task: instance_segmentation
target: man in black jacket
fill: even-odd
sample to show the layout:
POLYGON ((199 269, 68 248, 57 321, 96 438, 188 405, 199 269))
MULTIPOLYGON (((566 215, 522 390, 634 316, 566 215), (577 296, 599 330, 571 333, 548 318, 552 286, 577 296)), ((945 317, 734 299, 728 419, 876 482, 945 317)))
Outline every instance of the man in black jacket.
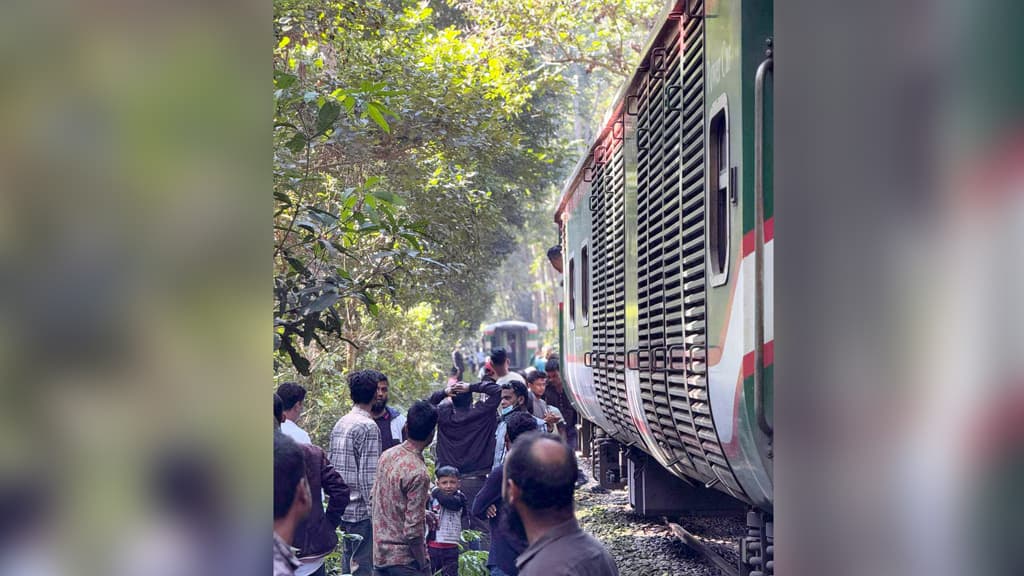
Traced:
MULTIPOLYGON (((438 406, 437 445, 437 467, 451 466, 461 471, 461 487, 468 500, 472 501, 483 485, 492 465, 495 447, 495 434, 498 423, 497 408, 500 402, 500 386, 493 382, 486 381, 472 384, 461 382, 450 384, 444 389, 434 392, 428 400, 438 406), (487 399, 474 405, 472 401, 473 393, 487 394, 487 399)), ((486 536, 489 526, 478 518, 471 518, 467 528, 480 531, 485 535, 480 545, 485 547, 489 543, 486 536)))

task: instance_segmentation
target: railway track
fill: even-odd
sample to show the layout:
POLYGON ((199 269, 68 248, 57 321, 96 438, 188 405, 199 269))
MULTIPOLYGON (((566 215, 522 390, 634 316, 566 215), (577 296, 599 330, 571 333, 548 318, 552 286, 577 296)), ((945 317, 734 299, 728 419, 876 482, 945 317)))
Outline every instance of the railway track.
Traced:
MULTIPOLYGON (((663 518, 645 518, 632 513, 625 490, 603 491, 593 479, 578 489, 576 496, 578 518, 582 527, 604 543, 614 557, 622 576, 722 576, 722 572, 709 557, 698 552, 683 542, 663 518)), ((725 516, 681 517, 666 518, 669 522, 682 528, 695 539, 696 543, 709 549, 735 568, 739 556, 738 539, 746 533, 743 513, 725 516)), ((589 470, 589 462, 581 458, 581 465, 589 470)))

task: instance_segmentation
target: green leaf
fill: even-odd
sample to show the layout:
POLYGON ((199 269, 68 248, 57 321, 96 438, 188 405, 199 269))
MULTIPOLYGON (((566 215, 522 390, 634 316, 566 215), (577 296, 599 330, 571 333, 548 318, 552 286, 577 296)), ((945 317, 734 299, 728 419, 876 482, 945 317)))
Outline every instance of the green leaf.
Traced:
MULTIPOLYGON (((337 251, 344 254, 350 254, 350 251, 343 246, 340 242, 333 241, 329 244, 337 251)), ((346 276, 345 279, 351 280, 351 277, 346 276)))
POLYGON ((400 196, 389 191, 381 190, 372 192, 373 196, 382 201, 393 205, 400 206, 405 205, 405 200, 400 196))
POLYGON ((408 242, 411 247, 418 251, 422 251, 422 246, 419 239, 416 235, 405 233, 399 235, 408 242))
POLYGON ((298 78, 294 75, 279 71, 275 71, 274 76, 274 84, 277 88, 284 89, 290 88, 292 86, 297 82, 298 78))
POLYGON ((399 118, 398 114, 397 114, 391 110, 382 103, 378 101, 375 101, 371 103, 383 113, 389 115, 395 119, 399 118))
POLYGON ((314 234, 317 232, 317 227, 315 223, 308 219, 303 218, 296 221, 295 226, 301 229, 305 229, 314 234))
POLYGON ((329 291, 324 293, 314 301, 301 309, 299 313, 304 316, 320 312, 334 304, 341 297, 335 292, 329 291))
POLYGON ((363 291, 356 294, 357 297, 363 302, 370 314, 375 316, 379 313, 379 308, 375 300, 367 293, 367 292, 363 291))
POLYGON ((341 107, 336 101, 328 100, 323 103, 319 110, 317 119, 316 130, 317 135, 326 133, 333 125, 340 115, 341 107))
POLYGON ((294 153, 297 154, 303 150, 307 144, 307 140, 304 134, 300 133, 296 133, 286 144, 285 146, 294 153))
POLYGON ((296 272, 303 275, 307 275, 310 273, 306 267, 301 261, 296 258, 288 256, 286 260, 291 268, 296 272))
POLYGON ((366 114, 386 132, 390 133, 390 128, 379 107, 376 103, 371 102, 367 104, 366 114))
POLYGON ((274 191, 273 194, 275 199, 280 202, 287 206, 291 206, 292 204, 291 198, 285 193, 281 191, 274 191))
POLYGON ((314 206, 306 206, 306 208, 311 215, 315 217, 324 225, 330 225, 335 221, 340 220, 338 216, 324 209, 314 206), (325 221, 325 217, 330 219, 325 221))

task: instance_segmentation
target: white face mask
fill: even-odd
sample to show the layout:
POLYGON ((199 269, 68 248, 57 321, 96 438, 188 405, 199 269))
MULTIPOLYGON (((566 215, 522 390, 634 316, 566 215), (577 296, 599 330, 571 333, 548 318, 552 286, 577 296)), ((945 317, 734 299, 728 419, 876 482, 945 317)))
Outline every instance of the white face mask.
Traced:
POLYGON ((515 405, 510 405, 500 410, 501 416, 505 416, 509 414, 515 409, 515 405))

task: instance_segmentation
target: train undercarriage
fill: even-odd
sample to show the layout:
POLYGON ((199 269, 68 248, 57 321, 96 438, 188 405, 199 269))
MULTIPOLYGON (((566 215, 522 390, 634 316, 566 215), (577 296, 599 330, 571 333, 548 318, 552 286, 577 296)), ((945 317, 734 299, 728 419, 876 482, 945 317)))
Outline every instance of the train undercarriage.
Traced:
MULTIPOLYGON (((684 480, 668 471, 649 455, 635 447, 626 446, 612 438, 591 422, 583 419, 580 434, 581 454, 592 462, 589 472, 601 488, 608 490, 628 490, 628 502, 637 514, 646 517, 679 517, 745 513, 747 532, 739 541, 739 562, 730 573, 740 576, 769 576, 774 574, 773 518, 771 514, 758 510, 711 487, 698 482, 684 480)), ((706 550, 698 550, 703 553, 714 554, 706 550)))

